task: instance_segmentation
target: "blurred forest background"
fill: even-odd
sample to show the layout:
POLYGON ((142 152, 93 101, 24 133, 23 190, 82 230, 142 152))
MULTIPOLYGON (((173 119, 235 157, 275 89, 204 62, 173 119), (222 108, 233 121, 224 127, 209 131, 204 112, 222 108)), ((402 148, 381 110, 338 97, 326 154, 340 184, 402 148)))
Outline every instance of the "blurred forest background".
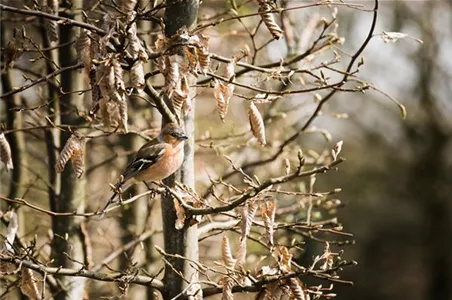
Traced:
MULTIPOLYGON (((354 287, 335 284, 336 299, 452 299, 452 256, 448 248, 452 235, 452 0, 433 1, 381 1, 375 36, 363 53, 365 63, 359 74, 381 91, 369 90, 364 93, 338 93, 328 102, 327 111, 315 120, 314 125, 328 131, 334 139, 329 143, 330 149, 339 139, 344 141, 341 155, 347 159, 336 172, 326 173, 317 182, 318 190, 331 190, 339 186, 343 190, 337 196, 345 206, 329 212, 339 219, 346 231, 354 234, 353 243, 340 246, 345 249, 344 259, 357 261, 358 265, 346 269, 341 278, 354 281, 354 287), (392 43, 385 43, 378 34, 384 32, 404 32, 409 36, 392 43), (384 93, 396 99, 407 108, 407 118, 403 120, 398 109, 384 93), (337 118, 328 117, 337 113, 337 118)), ((244 105, 240 102, 232 103, 225 123, 221 126, 211 94, 202 93, 196 100, 196 188, 199 194, 209 186, 209 175, 220 176, 230 165, 217 154, 229 154, 241 149, 233 158, 238 166, 259 153, 253 149, 243 147, 251 134, 242 135, 246 130, 248 116, 244 105), (237 134, 238 139, 233 142, 210 140, 228 134, 237 134)), ((88 226, 98 258, 103 257, 112 249, 128 242, 150 222, 152 228, 158 228, 161 221, 158 201, 138 201, 118 214, 108 215, 103 222, 91 221, 88 226)), ((136 135, 124 135, 95 140, 87 146, 91 152, 88 165, 95 165, 107 158, 111 158, 109 164, 86 172, 90 179, 88 187, 86 205, 93 210, 102 205, 110 190, 108 183, 114 181, 127 162, 127 157, 144 142, 136 135)), ((303 126, 315 106, 312 95, 286 96, 273 107, 277 115, 268 114, 272 121, 267 124, 267 140, 277 139, 285 131, 292 132, 303 126)), ((343 51, 353 53, 367 36, 372 14, 338 7, 338 35, 345 38, 343 51)), ((211 38, 209 51, 228 56, 244 48, 248 37, 237 33, 242 29, 222 25, 205 30, 211 38)), ((328 11, 325 6, 289 11, 294 30, 301 36, 298 52, 303 50, 303 37, 304 30, 328 11)), ((28 214, 20 236, 38 234, 45 237, 50 226, 50 216, 28 214)), ((138 127, 160 128, 160 120, 157 113, 141 109, 144 104, 136 100, 132 105, 141 114, 133 118, 138 127)), ((301 148, 322 152, 325 147, 325 140, 321 135, 307 134, 297 140, 301 148)), ((270 44, 265 53, 266 59, 276 61, 291 51, 283 39, 270 44)), ((199 19, 224 9, 227 4, 221 0, 205 0, 200 6, 199 19)), ((300 264, 310 261, 323 246, 307 241, 306 250, 298 258, 300 264)), ((147 247, 145 251, 136 247, 134 256, 150 261, 155 260, 156 254, 152 247, 147 247)), ((218 246, 218 240, 206 242, 201 250, 208 256, 219 253, 208 252, 218 246)), ((28 155, 37 158, 43 144, 30 137, 35 142, 28 155)), ((30 191, 38 203, 46 203, 45 194, 38 191, 30 191)), ((2 195, 7 191, 8 174, 2 170, 2 195)), ((161 242, 162 236, 157 233, 145 241, 151 245, 161 242)), ((117 269, 126 268, 130 262, 125 254, 118 263, 117 269)), ((289 6, 313 2, 309 1, 289 0, 289 6)), ((352 1, 372 8, 373 1, 352 1)), ((37 90, 28 90, 25 95, 36 98, 37 90)), ((272 167, 271 171, 284 169, 280 164, 272 167)), ((162 266, 157 264, 149 272, 156 272, 162 266)), ((42 167, 38 161, 34 167, 35 171, 42 167)), ((257 170, 258 175, 268 170, 257 170)), ((141 296, 143 289, 135 291, 141 296)), ((247 295, 240 299, 249 299, 247 295)))

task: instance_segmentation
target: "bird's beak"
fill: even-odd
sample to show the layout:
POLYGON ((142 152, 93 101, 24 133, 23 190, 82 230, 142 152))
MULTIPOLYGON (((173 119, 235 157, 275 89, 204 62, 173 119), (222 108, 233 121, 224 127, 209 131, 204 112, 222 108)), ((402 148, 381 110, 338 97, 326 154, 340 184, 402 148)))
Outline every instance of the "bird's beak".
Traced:
POLYGON ((186 140, 189 138, 185 135, 180 135, 178 139, 182 141, 185 140, 186 140))

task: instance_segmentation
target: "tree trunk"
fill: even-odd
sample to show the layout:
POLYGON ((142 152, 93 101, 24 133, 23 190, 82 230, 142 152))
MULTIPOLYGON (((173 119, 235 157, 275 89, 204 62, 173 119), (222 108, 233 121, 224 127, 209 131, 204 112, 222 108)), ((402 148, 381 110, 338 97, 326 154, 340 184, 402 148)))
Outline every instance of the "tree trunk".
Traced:
MULTIPOLYGON (((80 227, 83 219, 78 217, 57 217, 53 218, 53 224, 54 237, 52 247, 54 263, 57 266, 62 266, 68 268, 81 268, 85 261, 85 253, 83 243, 83 235, 80 227)), ((85 178, 77 179, 71 162, 68 162, 61 176, 61 192, 56 204, 56 211, 61 212, 70 212, 72 211, 83 212, 85 208, 85 178)), ((60 48, 59 63, 60 67, 68 66, 76 62, 76 54, 73 47, 68 42, 74 39, 78 34, 74 27, 66 26, 60 26, 60 44, 69 44, 60 48)), ((74 92, 69 94, 62 94, 60 98, 61 118, 61 122, 65 124, 77 124, 78 119, 74 107, 82 105, 83 97, 74 92)), ((54 299, 83 299, 86 278, 77 277, 66 277, 59 278, 66 289, 56 295, 54 299)), ((83 80, 82 73, 74 72, 64 72, 61 76, 61 88, 65 93, 83 89, 83 80)), ((72 133, 66 131, 61 134, 60 144, 64 145, 72 133)), ((81 0, 72 1, 72 10, 76 11, 82 7, 81 0)), ((72 18, 72 16, 66 16, 65 17, 72 18)))
MULTIPOLYGON (((191 260, 198 261, 199 257, 198 248, 198 238, 196 225, 190 227, 186 226, 180 230, 175 229, 176 218, 176 214, 171 196, 162 198, 162 211, 165 251, 168 253, 181 255, 191 260)), ((170 267, 166 267, 163 281, 165 285, 165 290, 163 294, 164 299, 170 299, 183 293, 184 289, 188 286, 186 280, 191 283, 198 283, 198 275, 195 269, 186 260, 167 257, 168 262, 172 265, 174 269, 183 274, 184 279, 170 267)), ((167 37, 171 37, 177 30, 183 26, 190 28, 196 21, 199 2, 196 0, 187 0, 181 1, 175 0, 171 0, 166 3, 170 6, 166 9, 164 18, 165 24, 165 33, 167 37)), ((195 116, 193 105, 192 111, 183 117, 185 133, 190 137, 185 143, 185 147, 184 152, 185 156, 184 161, 179 171, 164 181, 169 186, 174 186, 174 182, 178 181, 191 188, 195 188, 194 171, 194 120, 195 116)), ((190 288, 184 293, 189 296, 196 294, 199 300, 203 294, 197 293, 199 289, 199 284, 192 284, 190 288)))

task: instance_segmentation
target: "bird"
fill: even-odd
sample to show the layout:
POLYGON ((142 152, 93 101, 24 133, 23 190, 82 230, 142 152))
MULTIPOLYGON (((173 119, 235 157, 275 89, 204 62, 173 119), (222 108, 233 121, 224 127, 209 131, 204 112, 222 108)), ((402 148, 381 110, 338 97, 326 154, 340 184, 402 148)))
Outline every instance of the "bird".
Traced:
POLYGON ((132 185, 141 181, 156 181, 165 179, 174 173, 182 164, 184 157, 184 141, 188 139, 182 128, 174 123, 168 123, 162 130, 158 136, 145 144, 138 150, 133 160, 128 165, 120 177, 119 181, 113 188, 113 194, 102 211, 103 211, 112 203, 116 202, 116 197, 126 190, 132 185))

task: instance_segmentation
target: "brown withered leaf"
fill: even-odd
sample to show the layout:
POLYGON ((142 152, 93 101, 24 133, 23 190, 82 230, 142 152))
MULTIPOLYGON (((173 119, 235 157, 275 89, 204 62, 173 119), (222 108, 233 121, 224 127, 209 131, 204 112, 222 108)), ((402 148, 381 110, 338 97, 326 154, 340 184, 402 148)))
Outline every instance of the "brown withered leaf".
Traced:
POLYGON ((14 211, 10 210, 4 214, 5 219, 9 220, 9 223, 7 228, 6 237, 5 242, 4 240, 5 245, 4 249, 9 252, 14 253, 13 246, 14 241, 19 227, 18 221, 18 217, 16 213, 14 211))
POLYGON ((223 286, 222 295, 222 300, 233 300, 234 298, 232 291, 232 287, 234 286, 234 280, 230 277, 225 275, 221 278, 222 288, 223 286))
POLYGON ((231 251, 229 239, 226 234, 224 234, 222 240, 222 248, 221 246, 222 252, 222 257, 226 267, 231 268, 233 267, 236 261, 233 257, 232 255, 232 251, 231 251))
POLYGON ((284 273, 288 273, 292 271, 291 266, 292 258, 292 254, 290 254, 287 248, 283 246, 278 246, 273 253, 273 256, 277 259, 280 270, 284 273))
MULTIPOLYGON (((48 19, 49 18, 45 18, 44 20, 44 24, 49 41, 58 41, 58 26, 57 21, 48 19)), ((48 13, 51 14, 57 14, 59 9, 59 4, 58 0, 48 0, 48 6, 46 6, 44 10, 48 13)))
POLYGON ((146 82, 145 84, 144 66, 142 61, 139 60, 135 62, 130 71, 130 80, 131 82, 133 87, 137 89, 138 92, 142 92, 144 89, 146 82))
POLYGON ((249 201, 251 202, 246 203, 246 205, 242 207, 241 212, 241 240, 246 239, 249 233, 257 211, 258 205, 253 201, 249 201))
POLYGON ((216 102, 217 106, 217 110, 219 114, 222 121, 223 122, 225 122, 225 118, 228 111, 229 106, 229 102, 232 96, 232 94, 229 89, 227 84, 225 84, 215 79, 214 81, 215 83, 213 92, 216 102))
POLYGON ((7 171, 12 169, 14 168, 12 158, 11 149, 8 141, 3 133, 0 133, 0 157, 1 161, 6 165, 7 171))
POLYGON ((78 60, 83 63, 86 74, 90 74, 89 73, 91 69, 92 62, 91 51, 91 41, 88 30, 83 29, 82 28, 80 37, 77 40, 75 45, 76 53, 77 51, 78 60))
POLYGON ((31 299, 36 300, 41 299, 40 294, 38 288, 37 289, 36 279, 34 278, 33 271, 27 268, 22 267, 21 272, 21 278, 20 289, 22 293, 31 299))
POLYGON ((273 38, 277 40, 281 38, 283 31, 275 21, 274 16, 274 14, 269 12, 273 9, 272 8, 267 2, 261 2, 260 5, 259 12, 264 23, 266 25, 273 37, 273 38))
POLYGON ((84 171, 84 152, 86 140, 83 135, 76 131, 71 136, 67 141, 57 160, 55 167, 56 171, 59 173, 63 172, 65 166, 69 159, 72 161, 76 175, 79 179, 81 177, 84 171))
POLYGON ((128 13, 134 10, 137 4, 137 0, 122 0, 122 7, 124 12, 127 13, 128 13))
POLYGON ((294 299, 299 300, 306 300, 307 298, 305 293, 302 287, 302 285, 301 281, 297 278, 290 278, 286 280, 286 281, 291 291, 294 298, 294 299))
POLYGON ((196 53, 198 57, 198 63, 200 67, 201 72, 205 75, 206 75, 210 68, 210 65, 211 61, 209 52, 207 48, 208 47, 201 46, 196 49, 196 53))
POLYGON ((185 209, 184 209, 176 198, 173 198, 174 207, 176 212, 177 219, 175 224, 175 228, 179 230, 183 229, 185 225, 186 218, 185 209))
POLYGON ((259 111, 253 102, 250 102, 249 111, 249 120, 251 128, 253 134, 257 139, 261 146, 265 146, 266 144, 265 129, 264 122, 261 115, 259 111))
POLYGON ((273 247, 274 243, 273 241, 275 217, 276 207, 274 203, 274 202, 267 201, 267 202, 261 204, 260 206, 260 210, 262 218, 264 222, 266 233, 267 241, 267 245, 273 247))

